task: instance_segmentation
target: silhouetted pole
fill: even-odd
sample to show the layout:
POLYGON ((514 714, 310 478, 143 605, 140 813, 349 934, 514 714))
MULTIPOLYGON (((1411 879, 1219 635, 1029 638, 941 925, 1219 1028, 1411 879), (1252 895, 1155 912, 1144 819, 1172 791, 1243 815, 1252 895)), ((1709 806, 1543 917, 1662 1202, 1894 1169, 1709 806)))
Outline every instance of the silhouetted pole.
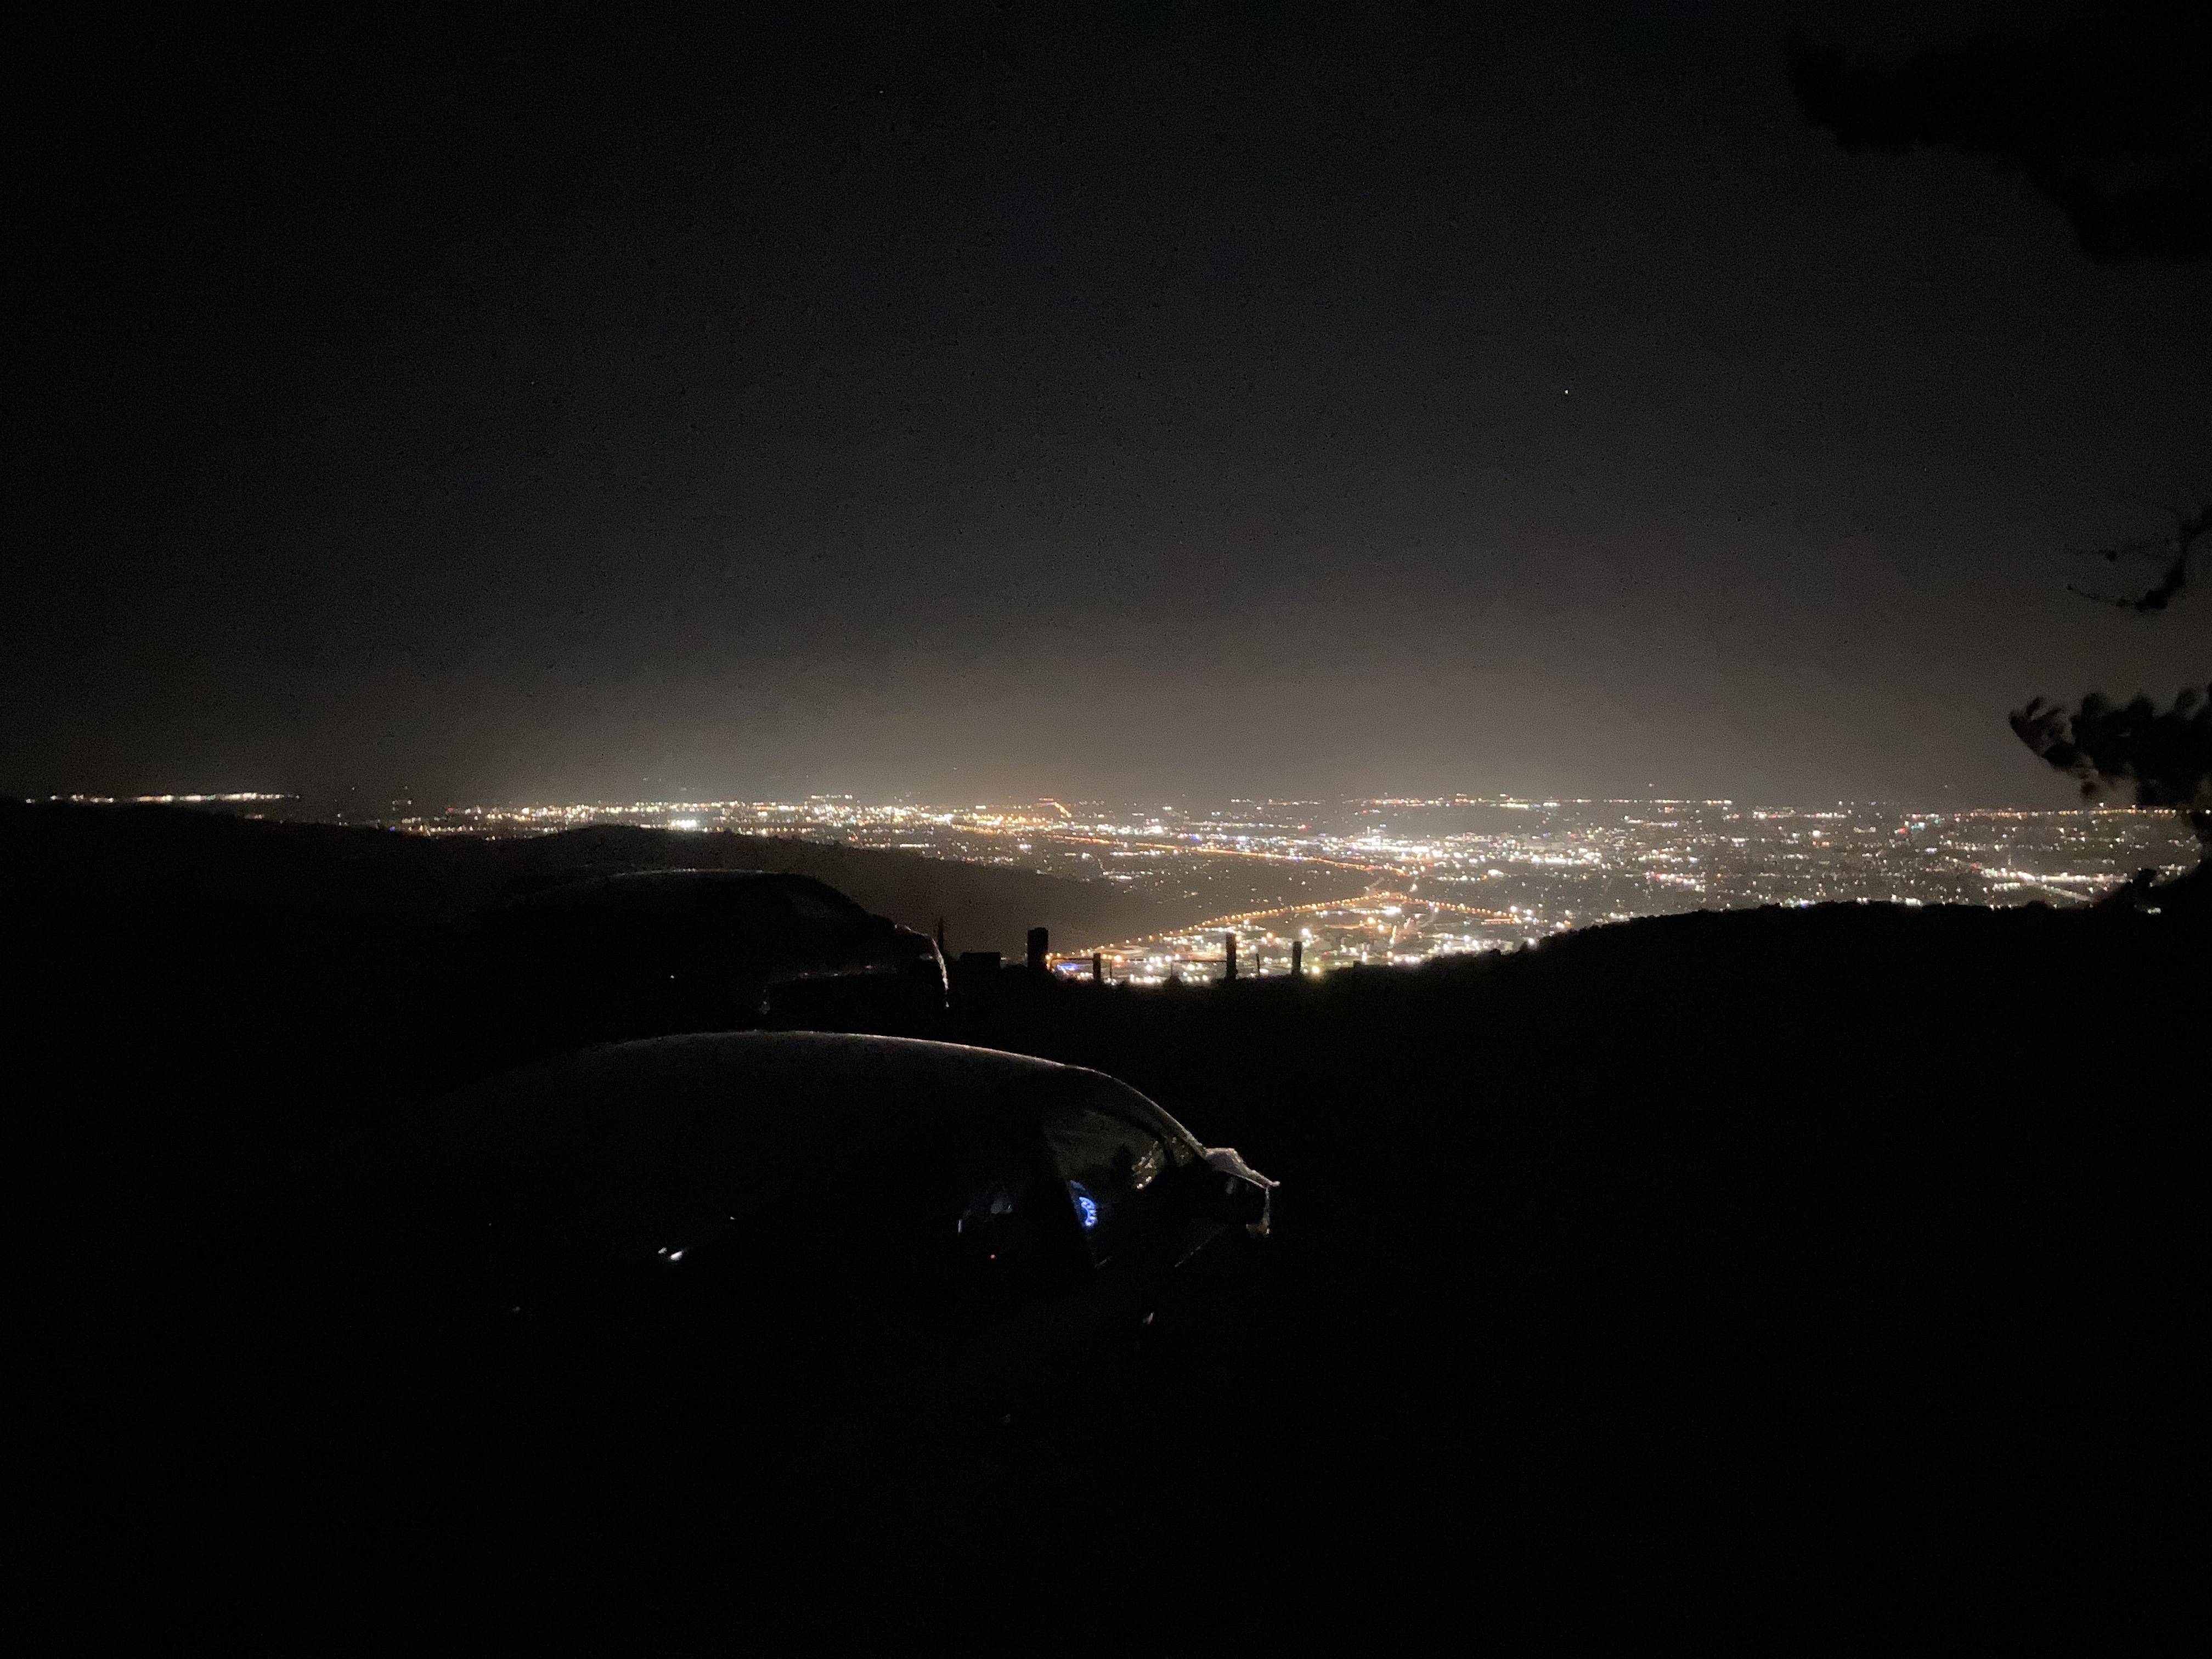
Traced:
POLYGON ((1303 969, 1303 939, 1292 940, 1290 974, 1294 978, 1302 977, 1303 969))
POLYGON ((937 920, 936 933, 936 941, 941 956, 945 952, 946 942, 946 927, 945 916, 941 915, 937 920))
POLYGON ((1027 967, 1033 973, 1042 974, 1046 971, 1049 938, 1048 930, 1042 927, 1029 929, 1027 935, 1027 967))
POLYGON ((1224 982, 1235 981, 1237 975, 1237 936, 1233 933, 1224 934, 1224 982))
POLYGON ((1093 952, 1091 958, 1091 969, 1094 982, 1102 984, 1105 982, 1103 952, 1093 952))

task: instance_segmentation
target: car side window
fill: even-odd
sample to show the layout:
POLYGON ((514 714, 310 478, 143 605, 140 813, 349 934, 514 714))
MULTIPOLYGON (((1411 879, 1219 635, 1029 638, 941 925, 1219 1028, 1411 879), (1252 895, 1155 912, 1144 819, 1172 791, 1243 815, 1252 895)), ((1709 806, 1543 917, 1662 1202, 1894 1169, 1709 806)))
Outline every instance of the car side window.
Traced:
POLYGON ((1171 1164, 1170 1153, 1159 1137, 1133 1121, 1079 1100, 1060 1100, 1046 1105, 1041 1122, 1054 1165, 1065 1185, 1094 1265, 1103 1267, 1133 1243, 1150 1189, 1171 1164))
POLYGON ((1084 1256, 1075 1243, 1057 1182, 1048 1181, 1018 1160, 1007 1158, 986 1175, 969 1182, 965 1204, 953 1227, 959 1255, 965 1264, 969 1284, 1024 1296, 1068 1287, 1071 1273, 1083 1270, 1084 1256))
POLYGON ((851 927, 868 913, 842 894, 793 883, 775 887, 786 913, 813 927, 851 927))

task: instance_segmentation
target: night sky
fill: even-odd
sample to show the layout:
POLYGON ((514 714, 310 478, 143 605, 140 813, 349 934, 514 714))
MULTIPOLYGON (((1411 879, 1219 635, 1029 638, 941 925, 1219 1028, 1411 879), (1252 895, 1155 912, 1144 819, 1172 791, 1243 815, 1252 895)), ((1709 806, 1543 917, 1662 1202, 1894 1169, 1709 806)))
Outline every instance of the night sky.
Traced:
POLYGON ((8 467, 0 790, 265 789, 435 800, 917 792, 927 799, 1498 792, 2059 805, 2072 795, 2006 728, 2028 696, 2174 690, 2206 674, 2212 597, 2144 619, 2069 598, 2070 547, 2148 533, 2212 490, 2212 268, 2091 263, 2051 205, 1991 166, 1951 155, 1852 156, 1797 112, 1784 72, 1787 30, 1878 57, 2021 7, 1546 3, 1450 8, 960 7, 738 27, 623 6, 410 16, 67 10, 12 51, 8 467))

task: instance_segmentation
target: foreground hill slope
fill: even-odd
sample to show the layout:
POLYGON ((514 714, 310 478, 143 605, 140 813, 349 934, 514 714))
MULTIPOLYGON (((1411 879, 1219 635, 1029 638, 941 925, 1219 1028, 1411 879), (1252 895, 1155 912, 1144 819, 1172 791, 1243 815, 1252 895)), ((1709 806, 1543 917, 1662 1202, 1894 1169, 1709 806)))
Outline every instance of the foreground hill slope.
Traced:
MULTIPOLYGON (((1278 1236, 1237 1275, 1204 1280, 1077 1434, 1043 1449, 1032 1476, 883 1497, 893 1519, 870 1545, 852 1515, 829 1522, 833 1585, 921 1560, 970 1609, 1011 1593, 1096 1608, 1100 1584, 1152 1586, 1103 1646, 1251 1648, 1327 1626, 1480 1632, 1514 1650, 1701 1650, 1723 1632, 1793 1652, 2143 1644, 2195 1571, 2167 1516, 2199 1408, 2189 1384, 2207 1267, 2209 929, 2179 907, 2085 913, 1850 907, 1678 916, 1589 931, 1511 955, 1291 983, 1151 992, 1005 977, 959 1010, 956 1036, 1112 1070, 1281 1181, 1278 1236)), ((90 880, 40 901, 65 971, 45 975, 14 1048, 25 1220, 52 1245, 29 1283, 87 1316, 70 1352, 96 1374, 100 1443, 126 1465, 106 1485, 221 1560, 283 1560, 284 1595, 413 1644, 465 1610, 499 1621, 491 1570, 443 1605, 410 1599, 409 1569, 325 1559, 252 1455, 261 1400, 201 1334, 228 1273, 225 1225, 301 1157, 450 1080, 453 1057, 414 922, 220 929, 206 907, 154 922, 90 880), (347 1573, 373 1579, 374 1595, 345 1604, 347 1573)), ((653 1521, 582 1507, 563 1522, 581 1561, 621 1563, 632 1589, 596 1608, 611 1634, 652 1615, 723 1638, 755 1629, 765 1603, 730 1567, 754 1547, 753 1510, 722 1488, 662 1493, 653 1521)), ((283 855, 216 863, 229 911, 313 918, 323 877, 274 837, 283 855)), ((380 916, 446 915, 483 886, 381 901, 380 916)), ((105 867, 130 892, 148 885, 122 857, 105 867)))
POLYGON ((1211 1523, 1205 1481, 1132 1517, 1224 1581, 1264 1586, 1291 1629, 1358 1601, 1568 1652, 1700 1645, 1727 1627, 1790 1651, 1847 1651, 2147 1634, 2190 1579, 2167 1504, 2190 1417, 2195 1317, 2208 1278, 2212 929, 2170 915, 1845 907, 1683 915, 1575 933, 1513 956, 1213 994, 1043 997, 979 1022, 983 1038, 1115 1070, 1285 1181, 1264 1287, 1223 1311, 1239 1339, 1176 1349, 1162 1364, 1194 1444, 1232 1447, 1249 1479, 1234 1536, 1211 1523))

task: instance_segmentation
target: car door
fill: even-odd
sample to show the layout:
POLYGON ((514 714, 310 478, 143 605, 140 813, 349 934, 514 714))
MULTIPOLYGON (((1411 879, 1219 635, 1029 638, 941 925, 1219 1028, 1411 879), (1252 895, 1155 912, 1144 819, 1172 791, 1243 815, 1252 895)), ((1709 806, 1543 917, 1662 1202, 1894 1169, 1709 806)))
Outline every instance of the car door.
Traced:
POLYGON ((1120 1086, 1103 1078, 1073 1073, 1042 1106, 1040 1125, 1049 1158, 1066 1194, 1093 1268, 1127 1275, 1156 1268, 1171 1243, 1170 1236, 1181 1223, 1168 1199, 1173 1173, 1191 1160, 1190 1150, 1146 1124, 1116 1099, 1120 1086))

